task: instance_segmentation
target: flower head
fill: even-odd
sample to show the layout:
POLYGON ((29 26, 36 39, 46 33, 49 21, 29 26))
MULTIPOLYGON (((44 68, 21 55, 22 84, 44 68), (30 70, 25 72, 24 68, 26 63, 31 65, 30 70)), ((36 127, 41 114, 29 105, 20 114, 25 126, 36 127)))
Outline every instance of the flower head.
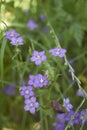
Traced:
POLYGON ((45 51, 37 52, 39 51, 34 50, 33 53, 32 58, 31 56, 30 61, 35 62, 35 63, 38 67, 42 62, 43 61, 47 59, 47 57, 45 55, 45 51))
POLYGON ((38 28, 38 23, 37 25, 36 21, 35 21, 31 19, 30 19, 27 24, 27 27, 31 30, 35 30, 33 29, 38 28))
POLYGON ((40 17, 41 21, 44 22, 46 21, 45 15, 41 14, 40 17))
POLYGON ((11 31, 6 31, 5 34, 6 39, 11 40, 12 38, 16 38, 21 35, 15 31, 17 30, 9 30, 11 31))
POLYGON ((61 58, 65 56, 66 50, 67 49, 63 49, 61 48, 57 47, 48 51, 54 56, 58 56, 61 57, 61 58))
POLYGON ((34 88, 42 88, 44 86, 48 85, 48 83, 47 76, 44 76, 40 74, 36 74, 38 75, 30 75, 29 78, 30 78, 28 82, 29 85, 33 85, 34 88))
POLYGON ((36 102, 36 97, 31 97, 30 99, 26 99, 25 102, 25 108, 24 106, 25 111, 30 111, 31 114, 35 114, 36 108, 38 108, 40 106, 38 102, 36 102))
POLYGON ((83 97, 85 96, 85 94, 83 90, 79 89, 78 88, 77 94, 78 96, 83 97))
POLYGON ((33 96, 34 96, 34 92, 32 90, 32 86, 22 86, 21 90, 20 91, 20 95, 26 97, 24 98, 29 98, 33 96))
POLYGON ((13 37, 12 39, 11 37, 11 44, 14 45, 23 45, 23 38, 21 37, 16 37, 18 38, 13 37))
POLYGON ((10 96, 12 96, 16 94, 16 90, 17 90, 16 86, 14 86, 8 85, 10 86, 7 86, 1 90, 4 92, 4 93, 10 96))
POLYGON ((64 106, 68 112, 72 110, 73 107, 70 103, 70 99, 68 98, 64 99, 63 102, 64 106))
POLYGON ((54 126, 54 130, 64 130, 65 126, 65 113, 61 113, 61 114, 58 113, 56 117, 57 119, 57 121, 55 125, 54 126))

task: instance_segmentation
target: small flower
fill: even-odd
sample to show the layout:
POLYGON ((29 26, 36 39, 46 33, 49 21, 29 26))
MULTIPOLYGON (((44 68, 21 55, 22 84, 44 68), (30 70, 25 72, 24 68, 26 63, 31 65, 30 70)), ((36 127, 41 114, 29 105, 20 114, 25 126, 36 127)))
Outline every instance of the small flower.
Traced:
POLYGON ((35 62, 35 63, 38 67, 42 62, 43 61, 47 59, 47 57, 45 55, 45 51, 37 52, 39 51, 34 50, 33 53, 33 55, 30 59, 30 61, 35 62))
POLYGON ((46 21, 46 19, 45 15, 41 14, 40 17, 41 21, 44 22, 46 21))
POLYGON ((59 56, 61 58, 65 56, 66 50, 67 49, 63 49, 61 48, 57 47, 48 51, 54 56, 59 56))
POLYGON ((38 108, 40 106, 38 102, 36 102, 36 97, 31 97, 30 99, 26 99, 25 102, 25 108, 24 106, 25 111, 30 111, 31 114, 35 114, 36 108, 38 108))
POLYGON ((42 88, 43 86, 47 86, 48 84, 47 76, 44 76, 40 74, 36 74, 38 75, 33 76, 35 75, 30 75, 29 78, 30 78, 28 82, 29 85, 33 85, 34 88, 42 88))
POLYGON ((18 38, 13 37, 12 39, 11 37, 11 44, 14 45, 23 45, 23 38, 21 37, 16 37, 18 38))
POLYGON ((17 30, 9 30, 11 31, 6 31, 5 34, 6 39, 11 40, 12 38, 16 38, 21 35, 15 31, 17 30))
POLYGON ((82 124, 87 122, 87 110, 85 109, 83 109, 80 113, 80 124, 82 124))
POLYGON ((28 97, 34 96, 34 92, 32 90, 32 86, 22 86, 21 90, 20 91, 20 95, 25 97, 26 98, 30 98, 28 97))
POLYGON ((82 91, 84 90, 78 89, 77 93, 76 94, 81 97, 84 97, 85 95, 86 94, 82 91))
POLYGON ((4 92, 4 93, 10 96, 14 96, 16 94, 16 90, 17 90, 16 86, 12 86, 11 85, 7 86, 1 90, 4 92))
POLYGON ((65 120, 66 122, 65 117, 66 116, 65 113, 61 113, 61 114, 58 113, 56 117, 57 119, 57 121, 55 125, 54 126, 54 130, 64 130, 65 126, 65 120))
POLYGON ((30 19, 27 24, 27 27, 31 30, 35 30, 33 29, 38 28, 38 25, 34 20, 30 19))
POLYGON ((64 99, 63 102, 64 106, 68 112, 74 107, 70 104, 70 99, 68 98, 64 99))

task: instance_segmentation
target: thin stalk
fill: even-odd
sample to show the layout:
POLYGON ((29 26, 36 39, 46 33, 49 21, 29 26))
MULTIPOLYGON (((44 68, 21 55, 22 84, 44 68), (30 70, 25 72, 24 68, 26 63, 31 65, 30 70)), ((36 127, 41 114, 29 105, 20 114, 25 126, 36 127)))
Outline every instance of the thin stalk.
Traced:
MULTIPOLYGON (((40 120, 41 130, 44 130, 44 117, 42 109, 40 109, 40 120)), ((40 101, 40 103, 43 107, 43 100, 41 95, 39 99, 40 101)))
POLYGON ((21 128, 21 130, 24 130, 25 129, 25 125, 27 116, 27 114, 24 110, 22 121, 21 125, 22 123, 21 128))

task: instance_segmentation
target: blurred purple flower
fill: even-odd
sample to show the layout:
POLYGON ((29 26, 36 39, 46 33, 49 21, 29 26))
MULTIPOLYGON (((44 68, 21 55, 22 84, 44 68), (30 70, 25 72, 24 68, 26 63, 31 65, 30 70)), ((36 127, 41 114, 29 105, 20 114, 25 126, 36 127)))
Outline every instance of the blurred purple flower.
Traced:
POLYGON ((83 109, 80 113, 80 124, 82 124, 87 122, 87 110, 85 109, 83 109))
POLYGON ((1 90, 4 92, 4 93, 10 96, 14 96, 16 94, 16 90, 17 90, 16 86, 9 86, 11 85, 7 86, 1 90))
POLYGON ((21 37, 16 37, 18 38, 13 37, 12 39, 11 37, 11 44, 14 45, 23 45, 23 38, 21 37))
POLYGON ((44 22, 46 21, 46 18, 44 14, 41 14, 40 17, 41 21, 44 22))
POLYGON ((32 90, 32 86, 22 86, 20 91, 20 95, 26 97, 24 98, 28 98, 34 96, 34 92, 32 90))
POLYGON ((35 21, 31 19, 30 19, 27 24, 27 27, 31 30, 35 30, 33 29, 38 28, 38 23, 37 25, 36 21, 35 21))
POLYGON ((65 122, 66 122, 65 118, 66 114, 64 113, 59 114, 59 112, 56 117, 57 119, 57 121, 55 125, 54 126, 54 130, 64 130, 65 126, 65 122))
POLYGON ((30 99, 26 99, 25 101, 25 105, 26 104, 24 108, 26 112, 27 111, 30 111, 31 114, 35 114, 36 108, 38 108, 40 106, 38 102, 36 102, 36 97, 31 97, 30 99))
POLYGON ((42 28, 42 32, 45 33, 49 33, 50 32, 50 28, 45 26, 42 28))
POLYGON ((29 85, 33 85, 34 88, 42 88, 44 86, 48 85, 49 81, 48 83, 47 76, 44 76, 40 74, 36 74, 38 75, 33 76, 35 75, 30 75, 29 78, 30 78, 28 82, 29 85))
POLYGON ((85 95, 85 93, 80 89, 79 88, 76 94, 81 97, 84 97, 85 95))
POLYGON ((10 39, 14 38, 16 38, 21 35, 15 31, 17 30, 9 30, 11 31, 6 31, 5 34, 6 39, 12 40, 10 39))
POLYGON ((61 58, 65 56, 66 50, 67 49, 63 49, 61 48, 57 47, 48 51, 54 56, 58 56, 61 57, 61 58))
POLYGON ((70 103, 70 99, 68 98, 64 99, 63 102, 64 106, 68 112, 72 110, 73 107, 70 103))
POLYGON ((30 61, 35 62, 35 63, 38 67, 42 62, 43 61, 47 59, 47 57, 45 55, 45 51, 37 52, 39 51, 34 50, 33 53, 33 55, 30 59, 30 61))

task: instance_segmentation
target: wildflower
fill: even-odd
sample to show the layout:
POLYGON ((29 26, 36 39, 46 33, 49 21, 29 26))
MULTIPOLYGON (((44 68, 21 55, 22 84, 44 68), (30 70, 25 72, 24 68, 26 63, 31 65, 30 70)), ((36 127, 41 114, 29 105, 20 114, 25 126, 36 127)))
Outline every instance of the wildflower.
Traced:
POLYGON ((57 47, 48 51, 54 56, 58 56, 61 57, 61 58, 65 56, 66 50, 67 49, 63 49, 61 48, 57 47))
POLYGON ((25 102, 25 108, 24 106, 25 111, 30 111, 31 114, 35 114, 36 108, 38 108, 40 106, 38 102, 36 102, 36 97, 31 97, 30 99, 26 99, 25 102))
POLYGON ((17 90, 16 86, 14 86, 8 85, 10 86, 7 86, 1 90, 4 92, 4 93, 10 96, 12 96, 16 94, 16 88, 17 90))
POLYGON ((44 86, 48 85, 48 83, 47 76, 44 76, 40 74, 36 74, 38 75, 33 76, 35 75, 30 75, 29 78, 30 78, 28 82, 29 85, 33 85, 34 88, 42 88, 44 86))
POLYGON ((27 27, 31 30, 35 30, 33 29, 38 28, 38 25, 34 20, 30 19, 27 24, 27 27))
POLYGON ((64 130, 65 126, 65 113, 61 113, 61 114, 58 113, 56 117, 57 119, 57 121, 55 125, 54 126, 54 130, 64 130))
POLYGON ((70 104, 70 99, 68 98, 64 99, 63 102, 64 106, 68 112, 74 107, 70 104))
POLYGON ((11 37, 11 44, 14 45, 23 45, 23 38, 21 37, 16 37, 18 38, 13 37, 12 39, 11 37))
POLYGON ((78 89, 77 93, 76 94, 81 97, 84 97, 85 95, 86 94, 82 91, 84 90, 78 89))
POLYGON ((39 51, 34 50, 33 53, 33 55, 30 59, 30 61, 35 62, 35 63, 38 67, 42 62, 43 61, 47 59, 47 57, 45 55, 45 51, 37 52, 39 51))
POLYGON ((44 22, 46 21, 45 15, 41 14, 40 17, 41 21, 44 22))
POLYGON ((82 124, 87 122, 87 110, 85 109, 83 109, 80 113, 80 124, 82 124))
POLYGON ((28 97, 34 96, 34 92, 32 90, 32 86, 22 86, 21 90, 20 91, 20 95, 25 97, 26 98, 30 98, 28 97))
POLYGON ((11 40, 12 38, 16 38, 21 35, 15 31, 17 30, 9 30, 11 31, 6 31, 5 34, 6 39, 11 40))

